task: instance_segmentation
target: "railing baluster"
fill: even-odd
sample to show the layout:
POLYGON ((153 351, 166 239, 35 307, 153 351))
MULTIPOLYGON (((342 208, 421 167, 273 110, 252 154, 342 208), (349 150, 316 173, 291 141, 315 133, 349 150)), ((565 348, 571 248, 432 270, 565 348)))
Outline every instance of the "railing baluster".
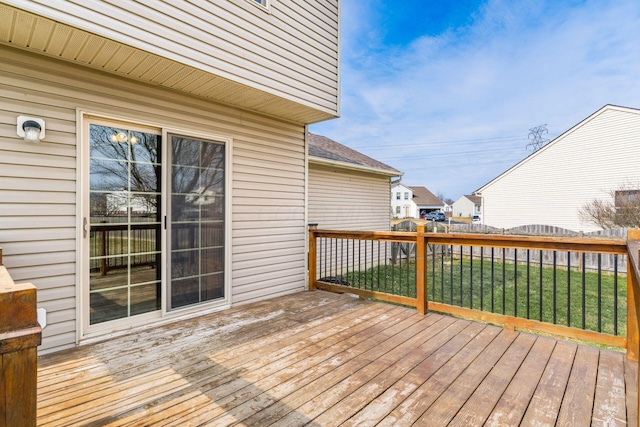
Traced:
POLYGON ((598 259, 597 263, 598 279, 597 277, 598 295, 598 332, 602 332, 602 283, 601 260, 601 255, 602 254, 598 253, 597 258, 598 259))
POLYGON ((491 312, 495 314, 495 300, 494 296, 495 280, 495 264, 494 247, 491 247, 491 312))
POLYGON ((586 253, 582 252, 582 281, 582 329, 586 329, 586 253))
POLYGON ((517 270, 518 262, 517 253, 517 249, 514 249, 514 316, 517 317, 518 296, 517 287, 517 277, 518 279, 517 270))
POLYGON ((502 248, 502 314, 506 314, 506 252, 505 248, 502 248))
POLYGON ((449 284, 450 294, 450 304, 453 305, 453 254, 453 245, 451 245, 450 248, 450 280, 449 284))
POLYGON ((571 326, 571 252, 567 252, 567 326, 571 326))
POLYGON ((527 291, 526 313, 526 318, 530 320, 530 298, 531 294, 530 289, 530 251, 531 250, 527 249, 526 264, 527 262, 527 291))
MULTIPOLYGON (((618 336, 618 256, 616 253, 614 256, 614 302, 613 306, 614 312, 614 335, 618 336)), ((634 274, 631 272, 627 272, 627 274, 634 274)))
POLYGON ((484 310, 484 246, 481 246, 480 249, 480 310, 484 310))
POLYGON ((472 310, 473 308, 473 246, 470 246, 470 293, 469 306, 472 310))
POLYGON ((553 324, 557 324, 557 267, 556 263, 557 259, 557 253, 554 249, 553 254, 553 271, 552 269, 553 275, 553 324))
POLYGON ((432 246, 431 244, 432 251, 431 249, 432 257, 431 279, 431 282, 432 300, 435 300, 435 292, 436 274, 435 269, 436 271, 435 265, 436 267, 436 249, 437 245, 433 244, 432 246))
POLYGON ((459 281, 459 306, 461 307, 465 306, 463 304, 463 247, 464 246, 460 245, 460 261, 459 276, 460 274, 459 281))
POLYGON ((444 293, 444 275, 445 277, 444 264, 445 252, 446 250, 445 245, 440 245, 441 255, 441 269, 440 273, 441 279, 441 287, 440 302, 444 303, 445 302, 444 293))
POLYGON ((543 322, 543 252, 541 249, 539 252, 539 320, 543 322))

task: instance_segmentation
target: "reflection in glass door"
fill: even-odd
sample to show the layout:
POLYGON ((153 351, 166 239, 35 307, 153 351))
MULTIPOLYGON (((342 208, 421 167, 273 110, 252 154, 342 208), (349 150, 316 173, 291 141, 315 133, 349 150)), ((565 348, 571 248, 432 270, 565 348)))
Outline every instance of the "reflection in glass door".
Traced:
POLYGON ((161 306, 161 157, 161 135, 90 123, 89 184, 90 209, 89 258, 89 324, 96 324, 159 310, 161 306))
POLYGON ((217 299, 224 298, 225 244, 225 193, 225 144, 175 135, 169 135, 170 186, 171 194, 168 214, 169 218, 170 276, 168 303, 169 310, 217 299))

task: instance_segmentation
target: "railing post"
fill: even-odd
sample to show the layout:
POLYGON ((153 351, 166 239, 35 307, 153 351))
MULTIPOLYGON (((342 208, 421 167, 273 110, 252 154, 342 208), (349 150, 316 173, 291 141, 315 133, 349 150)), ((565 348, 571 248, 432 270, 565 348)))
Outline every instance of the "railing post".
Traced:
POLYGON ((419 314, 425 314, 427 310, 426 293, 426 272, 425 229, 424 225, 417 226, 416 239, 416 307, 419 314))
MULTIPOLYGON (((634 269, 634 260, 635 256, 629 253, 627 257, 627 358, 638 362, 640 353, 640 322, 638 317, 640 314, 640 287, 637 276, 634 269)), ((640 240, 640 230, 628 230, 627 237, 627 242, 640 240)))
POLYGON ((37 347, 41 341, 41 329, 37 321, 36 294, 36 288, 31 284, 15 284, 2 263, 0 249, 0 311, 2 318, 0 325, 0 427, 23 426, 36 426, 37 380, 37 347))
POLYGON ((308 264, 308 290, 316 290, 317 264, 317 245, 316 236, 315 232, 317 229, 318 224, 309 224, 309 233, 308 264))

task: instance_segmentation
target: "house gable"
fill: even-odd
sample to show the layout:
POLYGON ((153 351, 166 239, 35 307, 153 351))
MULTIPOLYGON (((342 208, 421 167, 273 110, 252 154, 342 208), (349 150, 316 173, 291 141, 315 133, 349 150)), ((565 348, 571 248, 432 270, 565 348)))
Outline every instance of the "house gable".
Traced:
POLYGON ((483 200, 483 222, 487 225, 503 228, 532 224, 552 225, 578 231, 595 231, 599 227, 583 222, 579 216, 579 209, 595 199, 608 200, 610 191, 626 183, 640 184, 640 170, 636 167, 640 160, 639 152, 640 140, 640 110, 636 109, 607 105, 549 143, 478 190, 483 200))

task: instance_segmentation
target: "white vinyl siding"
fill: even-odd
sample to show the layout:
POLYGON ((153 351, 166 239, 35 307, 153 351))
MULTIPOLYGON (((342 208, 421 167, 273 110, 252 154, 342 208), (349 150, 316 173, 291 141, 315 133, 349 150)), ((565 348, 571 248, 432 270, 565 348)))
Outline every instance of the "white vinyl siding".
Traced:
MULTIPOLYGON (((165 81, 175 75, 178 84, 181 71, 179 65, 168 67, 156 57, 165 58, 266 92, 336 115, 338 111, 338 86, 339 6, 337 0, 314 2, 277 1, 270 4, 268 13, 244 0, 209 1, 211 0, 136 2, 47 2, 32 0, 10 0, 4 2, 18 8, 116 42, 113 46, 108 46, 98 39, 89 45, 59 37, 44 50, 55 56, 58 49, 61 56, 93 66, 101 67, 96 61, 110 61, 131 58, 130 63, 122 63, 113 69, 135 78, 165 81), (154 55, 139 62, 141 56, 126 54, 132 47, 154 55)), ((39 33, 27 35, 34 41, 28 47, 38 49, 37 45, 51 35, 39 33)))
POLYGON ((483 200, 483 223, 490 226, 508 228, 530 224, 552 225, 577 231, 595 231, 599 228, 581 221, 577 212, 583 205, 595 199, 612 200, 609 192, 628 182, 636 185, 640 184, 640 151, 640 111, 617 107, 607 106, 587 119, 481 189, 483 200))
POLYGON ((76 217, 76 109, 153 126, 163 126, 228 137, 233 140, 232 177, 232 303, 243 303, 302 290, 305 286, 305 249, 306 227, 304 216, 305 163, 304 126, 280 121, 182 95, 169 91, 6 47, 0 46, 0 77, 3 83, 0 87, 0 245, 3 249, 3 262, 17 282, 31 282, 38 288, 38 305, 47 309, 48 326, 44 329, 41 351, 51 351, 73 346, 76 336, 76 239, 79 223, 76 217), (19 114, 37 117, 46 120, 46 138, 38 144, 28 144, 17 137, 15 120, 19 114))
POLYGON ((453 216, 462 217, 472 217, 472 215, 481 213, 476 211, 476 207, 475 203, 466 197, 462 196, 453 203, 453 216))
POLYGON ((318 165, 314 164, 310 160, 309 173, 309 190, 308 199, 310 223, 318 223, 320 229, 359 230, 375 230, 382 231, 390 229, 390 189, 388 176, 318 165))

